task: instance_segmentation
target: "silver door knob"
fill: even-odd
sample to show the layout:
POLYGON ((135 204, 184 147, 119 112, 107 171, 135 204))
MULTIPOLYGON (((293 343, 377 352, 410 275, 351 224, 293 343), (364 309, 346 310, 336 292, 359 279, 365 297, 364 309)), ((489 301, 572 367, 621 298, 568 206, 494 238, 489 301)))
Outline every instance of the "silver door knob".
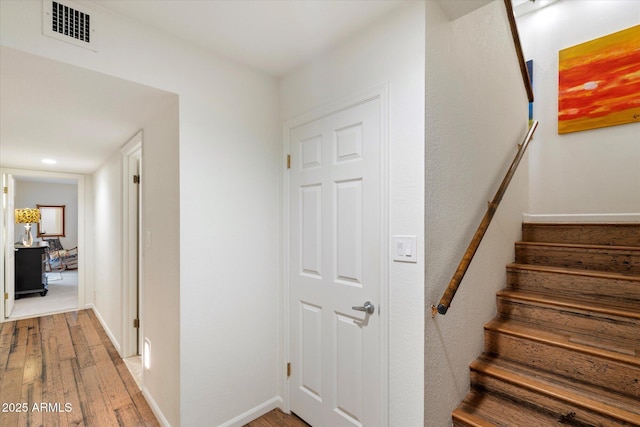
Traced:
POLYGON ((353 310, 366 312, 368 314, 373 314, 375 311, 375 305, 368 301, 366 301, 363 306, 353 306, 352 308, 353 310))

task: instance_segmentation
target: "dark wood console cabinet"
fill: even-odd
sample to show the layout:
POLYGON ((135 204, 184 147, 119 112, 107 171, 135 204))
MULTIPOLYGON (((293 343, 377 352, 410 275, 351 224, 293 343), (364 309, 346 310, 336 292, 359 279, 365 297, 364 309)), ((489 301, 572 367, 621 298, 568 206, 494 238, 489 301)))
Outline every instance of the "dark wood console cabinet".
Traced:
POLYGON ((38 293, 42 296, 46 295, 48 291, 48 286, 44 265, 46 247, 42 246, 33 246, 29 247, 21 245, 15 245, 15 295, 17 299, 22 294, 38 293))

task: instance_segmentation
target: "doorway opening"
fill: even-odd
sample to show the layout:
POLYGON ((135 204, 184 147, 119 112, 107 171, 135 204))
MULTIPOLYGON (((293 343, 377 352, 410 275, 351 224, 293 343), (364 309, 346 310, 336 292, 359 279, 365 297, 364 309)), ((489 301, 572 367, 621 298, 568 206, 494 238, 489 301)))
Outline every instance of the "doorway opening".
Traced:
POLYGON ((84 177, 80 175, 48 172, 4 169, 2 173, 3 181, 3 221, 4 243, 2 247, 2 278, 5 303, 2 306, 2 320, 15 320, 75 310, 85 307, 84 212, 84 177), (20 224, 14 224, 14 209, 27 207, 34 208, 38 205, 52 205, 65 206, 64 232, 54 236, 64 249, 58 252, 50 251, 48 247, 50 241, 42 229, 39 234, 32 231, 39 228, 34 226, 31 231, 34 238, 32 249, 23 247, 20 236, 24 231, 20 224), (35 253, 42 260, 37 264, 41 271, 41 279, 38 284, 43 287, 42 292, 15 292, 16 264, 15 256, 21 251, 35 253), (77 254, 73 263, 57 264, 50 254, 57 254, 58 257, 68 253, 77 254))

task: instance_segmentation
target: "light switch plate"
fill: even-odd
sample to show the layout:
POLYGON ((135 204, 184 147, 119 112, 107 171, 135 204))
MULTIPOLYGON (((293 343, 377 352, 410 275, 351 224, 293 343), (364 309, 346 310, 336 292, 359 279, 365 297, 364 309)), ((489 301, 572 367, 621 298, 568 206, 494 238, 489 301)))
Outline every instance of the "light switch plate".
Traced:
POLYGON ((393 260, 397 262, 404 262, 417 263, 417 236, 397 235, 393 235, 393 246, 392 248, 393 260))

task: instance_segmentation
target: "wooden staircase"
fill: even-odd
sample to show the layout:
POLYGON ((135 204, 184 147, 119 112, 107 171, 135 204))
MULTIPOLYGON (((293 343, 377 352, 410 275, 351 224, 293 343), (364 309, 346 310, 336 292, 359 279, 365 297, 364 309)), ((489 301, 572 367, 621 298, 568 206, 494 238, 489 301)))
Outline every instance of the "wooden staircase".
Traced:
POLYGON ((507 288, 497 294, 497 317, 485 325, 485 349, 483 354, 471 364, 471 392, 453 413, 453 426, 557 426, 561 424, 573 426, 640 426, 640 224, 523 224, 523 241, 516 243, 516 262, 507 266, 507 288))

